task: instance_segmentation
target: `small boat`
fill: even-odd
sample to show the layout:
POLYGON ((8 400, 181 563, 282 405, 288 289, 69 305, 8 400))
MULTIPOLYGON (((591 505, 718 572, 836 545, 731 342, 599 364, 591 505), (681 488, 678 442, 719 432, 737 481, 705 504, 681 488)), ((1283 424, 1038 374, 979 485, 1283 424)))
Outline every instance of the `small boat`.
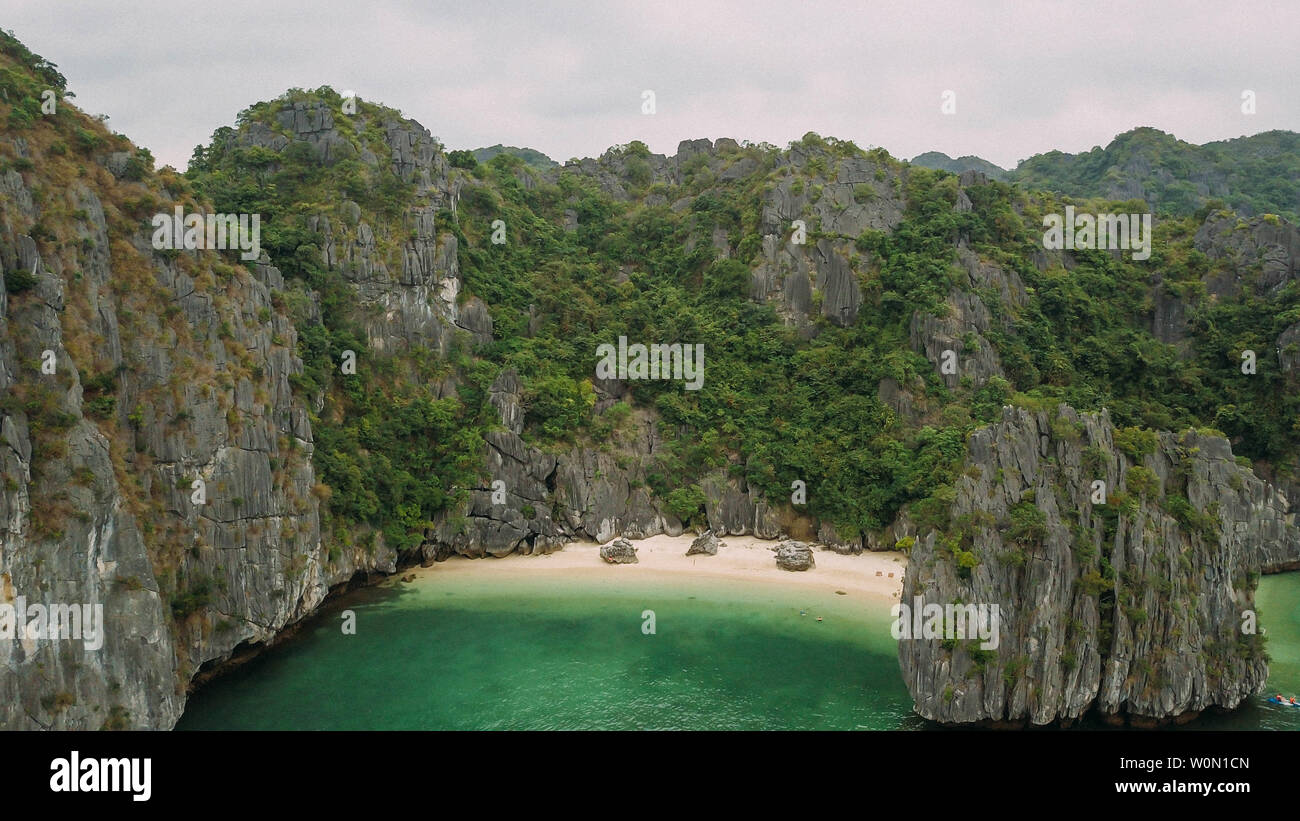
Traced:
POLYGON ((819 616, 816 620, 818 622, 822 622, 823 620, 823 618, 819 616))
POLYGON ((1277 696, 1272 696, 1267 699, 1268 702, 1292 707, 1300 707, 1300 702, 1293 700, 1284 699, 1277 696))
POLYGON ((808 613, 804 610, 801 610, 799 614, 801 616, 806 616, 807 614, 808 613))

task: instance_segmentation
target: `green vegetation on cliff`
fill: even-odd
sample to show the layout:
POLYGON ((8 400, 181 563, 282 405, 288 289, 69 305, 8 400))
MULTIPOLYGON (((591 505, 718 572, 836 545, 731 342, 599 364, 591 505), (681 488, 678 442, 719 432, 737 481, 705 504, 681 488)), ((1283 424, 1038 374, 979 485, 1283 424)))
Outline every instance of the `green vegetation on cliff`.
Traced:
MULTIPOLYGON (((418 203, 413 188, 349 159, 326 169, 303 147, 271 155, 263 149, 235 147, 223 129, 210 147, 197 151, 188 176, 221 209, 261 211, 272 261, 322 296, 319 324, 299 320, 308 391, 326 387, 331 401, 316 423, 320 475, 333 491, 331 510, 347 517, 413 526, 449 504, 452 490, 471 482, 472 465, 454 460, 430 476, 440 489, 389 488, 377 479, 408 450, 416 431, 433 442, 472 446, 492 424, 482 389, 502 367, 517 369, 525 385, 526 437, 542 445, 579 441, 609 427, 592 409, 595 347, 623 335, 636 340, 704 344, 707 377, 698 393, 673 382, 629 382, 634 404, 657 409, 666 441, 648 481, 662 499, 725 466, 780 503, 796 478, 809 484, 808 511, 852 534, 886 526, 903 506, 929 497, 951 483, 970 428, 994 419, 1007 402, 1109 409, 1117 424, 1153 428, 1216 427, 1226 432, 1249 458, 1282 461, 1296 446, 1297 397, 1273 363, 1246 379, 1236 367, 1241 349, 1263 350, 1300 316, 1300 295, 1294 282, 1264 299, 1246 289, 1237 299, 1206 299, 1199 282, 1217 267, 1191 244, 1202 213, 1159 222, 1153 258, 1144 263, 1100 252, 1075 251, 1072 270, 1032 262, 1041 251, 1041 214, 1062 210, 1059 200, 996 182, 969 187, 972 210, 956 209, 960 189, 949 174, 913 167, 904 176, 905 213, 896 229, 851 236, 859 255, 853 266, 866 303, 849 328, 818 318, 812 339, 783 321, 773 306, 749 299, 750 269, 759 261, 762 200, 786 174, 815 190, 827 165, 840 157, 865 157, 896 175, 902 166, 886 155, 810 135, 794 147, 810 158, 801 166, 777 166, 784 153, 767 146, 744 146, 737 158, 752 161, 753 173, 724 180, 702 165, 675 184, 651 178, 649 151, 637 142, 611 152, 630 197, 612 196, 575 164, 544 175, 507 151, 479 164, 453 160, 448 174, 463 185, 456 219, 440 211, 439 229, 456 236, 466 292, 485 300, 496 326, 492 344, 454 359, 461 395, 413 427, 359 436, 364 420, 396 416, 429 387, 430 371, 414 371, 407 353, 351 384, 335 367, 342 350, 366 351, 366 344, 351 324, 347 283, 319 263, 321 239, 307 229, 308 217, 353 199, 372 223, 398 223, 402 209, 418 203), (945 314, 949 292, 972 289, 955 256, 957 240, 1023 280, 1029 298, 1017 306, 987 291, 981 294, 994 319, 988 335, 1006 374, 949 389, 908 339, 915 312, 945 314), (1153 269, 1186 304, 1191 345, 1185 354, 1150 334, 1153 269), (876 396, 883 379, 916 386, 941 410, 919 420, 902 420, 876 396), (719 228, 735 251, 724 256, 706 239, 719 228), (487 241, 498 218, 508 227, 506 244, 487 241), (565 231, 565 211, 576 214, 577 229, 565 231)), ((385 111, 363 103, 359 121, 342 114, 336 93, 323 89, 252 107, 240 121, 269 123, 285 101, 325 100, 359 151, 386 152, 377 127, 385 111)), ((835 236, 812 225, 809 242, 835 236)), ((1098 210, 1117 210, 1127 203, 1095 201, 1098 210)))
POLYGON ((1075 197, 1143 198, 1159 214, 1191 215, 1212 199, 1222 199, 1230 208, 1247 215, 1277 214, 1300 223, 1300 135, 1293 132, 1274 131, 1196 146, 1154 128, 1138 128, 1117 136, 1108 146, 1073 155, 1054 150, 1024 160, 1007 177, 1026 188, 1048 190, 1075 197))

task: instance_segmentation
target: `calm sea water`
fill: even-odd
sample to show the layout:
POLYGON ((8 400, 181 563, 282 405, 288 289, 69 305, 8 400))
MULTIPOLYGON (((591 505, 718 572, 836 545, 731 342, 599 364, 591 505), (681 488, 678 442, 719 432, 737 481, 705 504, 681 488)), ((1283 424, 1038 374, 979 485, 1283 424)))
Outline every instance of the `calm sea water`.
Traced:
MULTIPOLYGON (((629 581, 616 587, 530 578, 481 576, 441 578, 435 573, 409 584, 388 584, 360 592, 329 606, 298 636, 205 687, 192 697, 179 729, 922 729, 900 677, 887 609, 857 597, 740 582, 682 579, 670 583, 629 581), (343 635, 340 614, 345 607, 356 613, 357 635, 343 635), (655 633, 643 633, 645 610, 654 610, 655 633)), ((1272 656, 1270 691, 1300 691, 1300 573, 1262 579, 1258 600, 1272 656)), ((1259 698, 1244 710, 1195 722, 1192 727, 1300 729, 1300 709, 1269 705, 1259 698)))

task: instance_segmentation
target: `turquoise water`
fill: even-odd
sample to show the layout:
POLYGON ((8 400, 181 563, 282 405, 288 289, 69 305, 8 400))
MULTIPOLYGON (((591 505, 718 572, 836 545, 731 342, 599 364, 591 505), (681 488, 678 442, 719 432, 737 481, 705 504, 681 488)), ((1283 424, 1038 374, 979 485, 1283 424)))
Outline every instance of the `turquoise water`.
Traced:
MULTIPOLYGON (((854 595, 721 580, 630 581, 613 585, 478 574, 443 578, 435 571, 412 583, 389 582, 332 604, 296 637, 198 691, 191 700, 177 729, 919 729, 928 725, 914 715, 900 675, 886 607, 854 595), (356 613, 357 635, 342 634, 340 614, 345 607, 356 613), (644 610, 654 610, 655 634, 642 633, 644 610)), ((1269 692, 1300 692, 1300 573, 1263 578, 1257 601, 1272 658, 1269 692)), ((1269 705, 1260 697, 1234 714, 1204 717, 1189 727, 1211 729, 1300 729, 1300 709, 1269 705)))
POLYGON ((920 726, 901 680, 887 607, 856 596, 714 580, 596 584, 460 575, 441 581, 436 571, 415 582, 365 590, 332 607, 295 638, 195 693, 177 729, 889 729, 920 726), (342 635, 340 612, 346 606, 356 613, 357 635, 342 635), (643 610, 654 610, 655 634, 643 634, 643 610))

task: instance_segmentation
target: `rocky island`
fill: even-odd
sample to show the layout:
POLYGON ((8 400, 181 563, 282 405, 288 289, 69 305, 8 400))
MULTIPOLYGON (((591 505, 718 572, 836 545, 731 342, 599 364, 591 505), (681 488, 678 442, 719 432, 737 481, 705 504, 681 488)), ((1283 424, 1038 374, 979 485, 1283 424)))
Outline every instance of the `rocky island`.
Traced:
POLYGON ((58 69, 8 34, 0 37, 0 595, 102 606, 107 630, 99 647, 45 637, 0 642, 0 727, 15 729, 166 729, 175 726, 196 683, 289 634, 333 597, 378 578, 452 559, 575 553, 608 574, 640 573, 652 539, 691 539, 670 545, 681 572, 719 572, 743 539, 773 540, 781 575, 935 605, 997 604, 1000 616, 995 648, 966 638, 917 636, 897 642, 900 672, 920 717, 945 724, 1069 725, 1088 715, 1142 727, 1236 707, 1263 688, 1269 661, 1251 617, 1260 574, 1299 569, 1300 240, 1293 206, 1276 206, 1243 159, 1265 142, 1279 167, 1300 157, 1295 133, 1260 135, 1205 153, 1148 128, 1117 137, 1111 190, 1057 151, 996 179, 968 163, 952 174, 812 133, 784 148, 726 138, 685 140, 668 156, 636 141, 560 165, 529 149, 449 150, 423 125, 386 106, 321 87, 254 103, 209 138, 182 173, 70 104, 58 69), (1149 261, 1110 251, 1043 247, 1042 218, 1092 196, 1098 213, 1163 187, 1174 170, 1194 163, 1204 194, 1159 212, 1149 261), (259 215, 258 247, 155 247, 151 219, 177 213, 259 215), (601 348, 626 338, 641 346, 698 345, 709 361, 694 383, 598 369, 601 348))

